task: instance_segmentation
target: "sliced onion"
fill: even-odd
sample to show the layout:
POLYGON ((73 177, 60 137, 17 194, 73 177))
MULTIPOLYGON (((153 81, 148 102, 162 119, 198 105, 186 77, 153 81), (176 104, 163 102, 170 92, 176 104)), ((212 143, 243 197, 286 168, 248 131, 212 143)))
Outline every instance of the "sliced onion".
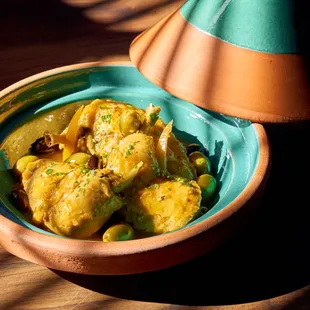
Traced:
POLYGON ((168 170, 167 169, 167 164, 168 144, 168 140, 172 130, 173 121, 170 121, 166 126, 163 131, 158 141, 156 149, 156 157, 158 161, 161 171, 163 175, 167 175, 168 170))
POLYGON ((143 162, 141 160, 125 177, 121 179, 121 181, 113 186, 112 187, 112 188, 115 193, 119 193, 120 192, 129 186, 130 186, 134 179, 135 178, 142 167, 143 166, 143 162))

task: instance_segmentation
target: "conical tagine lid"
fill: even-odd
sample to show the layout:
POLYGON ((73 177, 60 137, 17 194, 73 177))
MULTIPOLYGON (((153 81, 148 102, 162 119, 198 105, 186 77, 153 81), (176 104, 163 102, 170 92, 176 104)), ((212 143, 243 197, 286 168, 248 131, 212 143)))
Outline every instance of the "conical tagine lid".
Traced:
POLYGON ((137 37, 132 43, 130 49, 130 57, 132 62, 147 79, 174 95, 201 107, 217 112, 258 122, 283 122, 310 119, 310 92, 303 58, 298 52, 293 8, 294 0, 188 0, 182 7, 162 20, 157 24, 137 37))

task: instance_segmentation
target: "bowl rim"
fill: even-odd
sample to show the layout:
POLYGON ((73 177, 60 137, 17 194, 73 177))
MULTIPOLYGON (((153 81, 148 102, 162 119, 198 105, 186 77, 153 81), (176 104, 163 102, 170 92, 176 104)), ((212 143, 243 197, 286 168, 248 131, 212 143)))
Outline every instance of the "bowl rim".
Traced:
MULTIPOLYGON (((252 177, 247 185, 241 193, 230 203, 223 209, 206 219, 189 227, 169 233, 141 239, 132 240, 124 242, 116 242, 106 243, 98 241, 79 240, 47 235, 37 232, 13 222, 0 214, 0 243, 7 243, 8 240, 3 240, 9 235, 12 243, 16 240, 20 243, 28 243, 34 246, 53 251, 57 250, 63 253, 78 256, 98 256, 103 257, 135 254, 165 247, 190 239, 206 231, 222 222, 231 216, 246 204, 247 201, 253 196, 260 186, 267 175, 268 168, 270 163, 270 147, 267 135, 264 127, 260 124, 252 122, 253 127, 256 132, 259 146, 260 153, 257 165, 252 177)), ((70 71, 98 67, 102 67, 114 65, 119 66, 134 66, 129 60, 107 59, 106 60, 95 62, 89 62, 64 66, 49 70, 30 76, 15 83, 0 92, 0 98, 5 96, 13 91, 37 80, 53 75, 70 71)))

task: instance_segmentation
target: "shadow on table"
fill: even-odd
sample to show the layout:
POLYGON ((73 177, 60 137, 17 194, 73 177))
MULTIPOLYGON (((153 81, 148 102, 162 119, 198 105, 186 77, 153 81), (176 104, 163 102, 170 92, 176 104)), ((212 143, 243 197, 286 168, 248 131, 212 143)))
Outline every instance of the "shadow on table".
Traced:
POLYGON ((247 226, 220 247, 209 254, 184 264, 160 271, 134 275, 114 276, 87 276, 55 271, 61 277, 85 288, 108 295, 134 300, 189 305, 205 305, 234 304, 252 302, 279 296, 296 290, 310 284, 310 273, 309 266, 310 256, 308 250, 310 232, 308 219, 309 183, 302 181, 303 176, 310 176, 310 167, 303 149, 310 131, 310 123, 287 125, 270 125, 266 126, 269 136, 273 153, 272 169, 268 188, 261 203, 260 211, 257 217, 249 222, 247 226))

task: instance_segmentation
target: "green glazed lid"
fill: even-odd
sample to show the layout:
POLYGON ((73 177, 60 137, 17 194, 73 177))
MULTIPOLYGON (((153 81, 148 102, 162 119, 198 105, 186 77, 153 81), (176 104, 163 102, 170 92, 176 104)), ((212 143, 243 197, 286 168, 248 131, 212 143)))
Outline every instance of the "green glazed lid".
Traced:
POLYGON ((293 0, 218 0, 214 1, 208 0, 188 0, 180 10, 181 14, 190 24, 211 35, 229 43, 245 48, 261 52, 273 53, 277 54, 286 53, 288 54, 297 53, 296 38, 293 16, 293 0))
POLYGON ((310 120, 310 92, 308 74, 302 49, 302 42, 306 37, 306 17, 299 12, 307 12, 306 8, 300 10, 300 1, 294 0, 188 0, 176 11, 137 37, 132 43, 130 49, 130 59, 139 71, 152 82, 177 97, 209 110, 228 115, 261 123, 277 123, 306 120, 310 120), (297 12, 301 17, 296 20, 297 12))

